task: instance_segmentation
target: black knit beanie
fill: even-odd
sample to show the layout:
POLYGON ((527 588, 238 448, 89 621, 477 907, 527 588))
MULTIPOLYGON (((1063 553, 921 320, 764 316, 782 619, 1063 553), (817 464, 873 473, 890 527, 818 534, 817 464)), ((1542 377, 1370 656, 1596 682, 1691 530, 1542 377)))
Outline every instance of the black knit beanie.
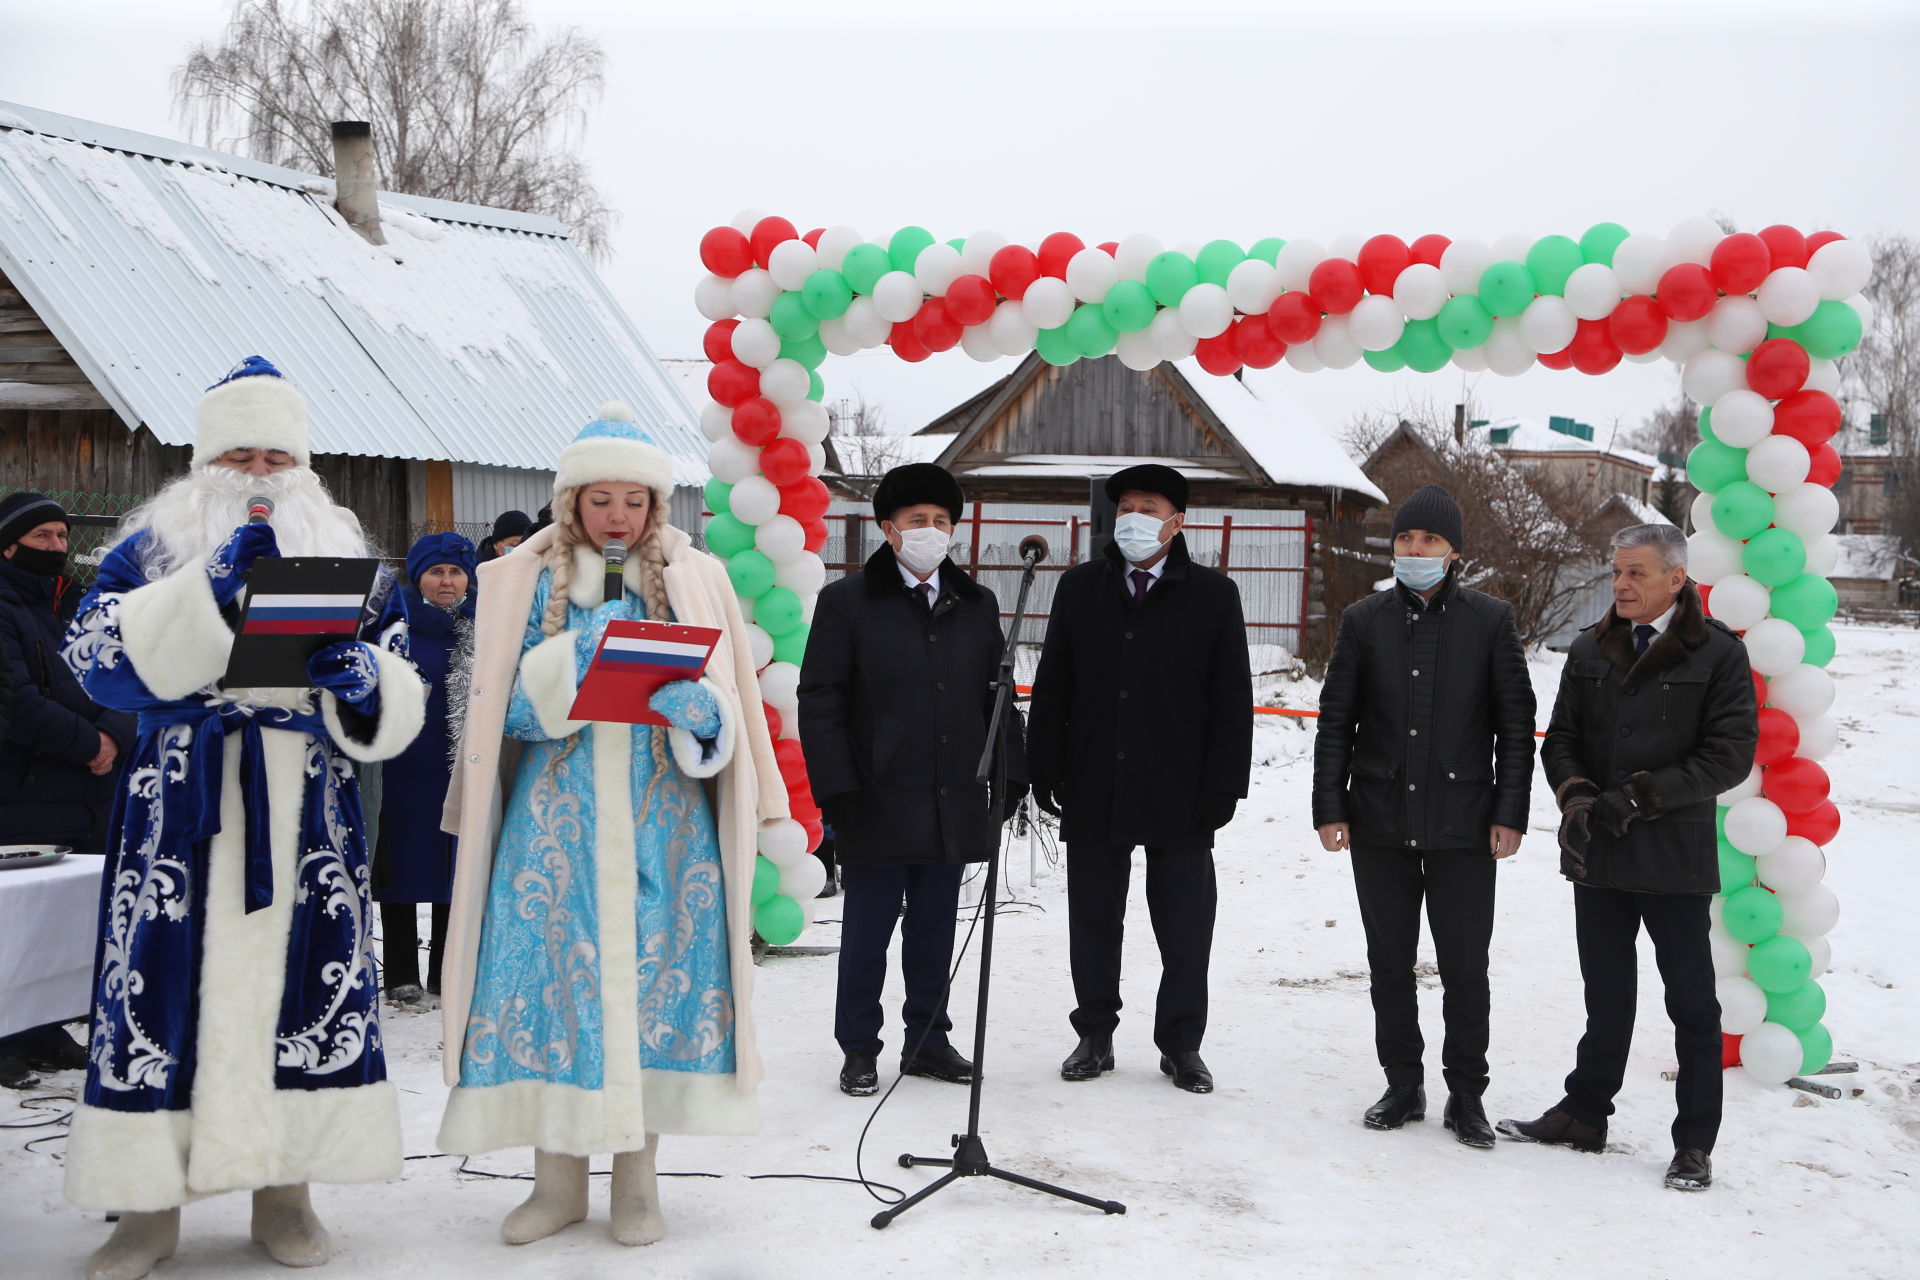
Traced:
POLYGON ((1403 531, 1411 529, 1423 530, 1443 536, 1455 551, 1460 551, 1463 541, 1462 529, 1463 521, 1461 509, 1450 494, 1439 485, 1427 485, 1416 491, 1400 507, 1395 517, 1392 532, 1395 537, 1403 531))
POLYGON ((67 513, 59 503, 44 495, 28 492, 16 492, 0 500, 0 550, 13 545, 22 537, 41 524, 56 521, 68 523, 67 513))

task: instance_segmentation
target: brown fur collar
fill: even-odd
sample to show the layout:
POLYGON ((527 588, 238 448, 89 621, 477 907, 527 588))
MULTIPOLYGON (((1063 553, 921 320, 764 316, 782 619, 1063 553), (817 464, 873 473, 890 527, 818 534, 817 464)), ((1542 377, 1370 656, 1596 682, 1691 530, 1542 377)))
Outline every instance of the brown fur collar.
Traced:
POLYGON ((1611 609, 1597 627, 1596 637, 1601 653, 1617 666, 1626 670, 1626 680, 1630 683, 1673 666, 1690 652, 1706 643, 1709 633, 1698 589, 1689 578, 1682 587, 1673 619, 1665 631, 1656 637, 1645 652, 1636 659, 1633 649, 1633 626, 1611 609))

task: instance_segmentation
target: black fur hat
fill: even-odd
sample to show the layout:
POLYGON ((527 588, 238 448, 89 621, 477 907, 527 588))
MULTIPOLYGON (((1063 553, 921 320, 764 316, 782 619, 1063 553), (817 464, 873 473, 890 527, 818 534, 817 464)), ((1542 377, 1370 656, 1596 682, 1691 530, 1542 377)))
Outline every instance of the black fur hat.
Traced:
POLYGON ((1117 503, 1126 491, 1150 492, 1164 496, 1180 513, 1188 510, 1189 484, 1186 478, 1174 468, 1155 463, 1146 463, 1128 467, 1108 477, 1105 483, 1105 490, 1109 499, 1117 503))
POLYGON ((965 500, 958 482, 950 472, 934 463, 911 463, 890 469, 882 478, 874 494, 873 505, 875 520, 887 522, 900 508, 928 503, 937 504, 946 508, 954 522, 960 522, 965 500))

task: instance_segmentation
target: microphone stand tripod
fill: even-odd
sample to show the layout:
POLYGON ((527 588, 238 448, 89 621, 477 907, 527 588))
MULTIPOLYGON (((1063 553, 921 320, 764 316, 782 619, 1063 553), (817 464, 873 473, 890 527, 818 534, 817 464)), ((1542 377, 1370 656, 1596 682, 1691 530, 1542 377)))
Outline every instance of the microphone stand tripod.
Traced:
MULTIPOLYGON (((986 1042, 998 885, 999 848, 988 861, 984 891, 985 919, 982 935, 973 1055, 974 1070, 970 1088, 967 1132, 952 1136, 953 1157, 899 1156, 902 1169, 922 1165, 948 1168, 948 1173, 869 1220, 874 1229, 884 1229, 897 1217, 963 1177, 991 1177, 1099 1209, 1108 1214, 1124 1214, 1127 1208, 1121 1202, 1104 1200, 998 1168, 988 1159, 979 1129, 983 1085, 985 1077, 986 1042)), ((1031 550, 1023 543, 1024 569, 996 683, 995 702, 987 742, 976 772, 976 781, 989 784, 989 806, 1000 804, 1006 785, 1005 734, 1015 712, 1014 656, 1029 592, 1045 548, 1043 543, 1031 550)))

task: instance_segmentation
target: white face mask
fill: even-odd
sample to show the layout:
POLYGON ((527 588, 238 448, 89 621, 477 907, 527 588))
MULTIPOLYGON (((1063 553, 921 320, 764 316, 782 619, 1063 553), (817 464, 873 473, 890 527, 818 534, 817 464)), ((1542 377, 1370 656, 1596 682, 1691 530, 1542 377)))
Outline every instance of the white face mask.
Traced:
POLYGON ((934 527, 895 530, 901 538, 901 545, 896 552, 898 559, 910 571, 919 576, 928 575, 941 564, 947 556, 951 541, 951 532, 934 527))
POLYGON ((1126 560, 1136 564, 1151 558, 1162 549, 1161 533, 1166 522, 1146 514, 1134 512, 1119 516, 1115 522, 1113 539, 1126 560))

